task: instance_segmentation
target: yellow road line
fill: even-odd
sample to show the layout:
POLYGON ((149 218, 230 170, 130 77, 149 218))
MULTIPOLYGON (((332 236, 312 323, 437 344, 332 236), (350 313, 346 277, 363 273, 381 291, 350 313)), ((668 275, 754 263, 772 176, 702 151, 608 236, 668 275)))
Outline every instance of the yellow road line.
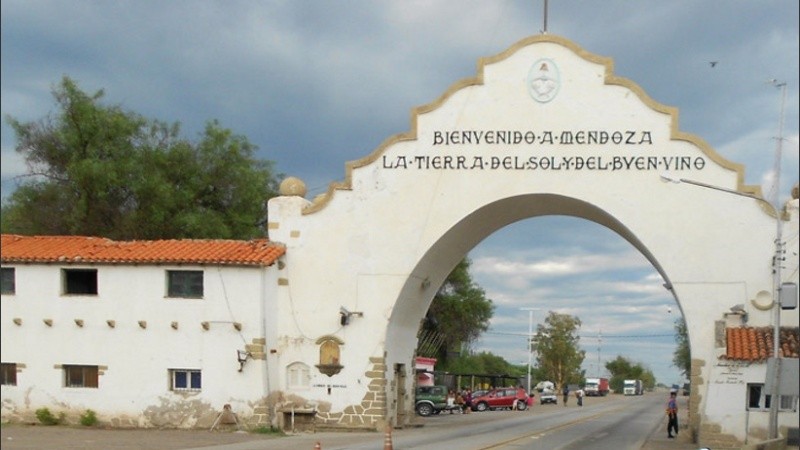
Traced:
POLYGON ((487 447, 482 447, 478 450, 489 450, 501 448, 514 442, 520 440, 540 437, 550 433, 556 431, 581 423, 591 420, 606 414, 616 412, 624 409, 629 405, 623 405, 609 410, 604 410, 591 416, 581 417, 571 421, 529 434, 525 434, 520 436, 515 437, 499 443, 493 444, 487 447))

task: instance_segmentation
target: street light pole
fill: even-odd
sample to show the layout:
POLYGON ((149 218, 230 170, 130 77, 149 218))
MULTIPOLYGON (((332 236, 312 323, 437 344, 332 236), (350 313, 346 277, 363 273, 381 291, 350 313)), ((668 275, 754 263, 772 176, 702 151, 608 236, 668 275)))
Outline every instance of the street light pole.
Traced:
POLYGON ((542 308, 521 308, 519 310, 528 311, 529 320, 528 321, 528 353, 527 376, 527 382, 526 389, 529 395, 530 394, 531 388, 531 375, 532 353, 532 331, 533 315, 533 311, 537 311, 542 308))

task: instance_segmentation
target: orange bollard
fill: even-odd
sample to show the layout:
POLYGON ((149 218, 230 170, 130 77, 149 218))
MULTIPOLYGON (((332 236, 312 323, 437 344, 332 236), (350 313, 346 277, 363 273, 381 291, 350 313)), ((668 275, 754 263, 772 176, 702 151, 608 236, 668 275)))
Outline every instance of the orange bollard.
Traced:
POLYGON ((314 450, 321 450, 321 446, 320 442, 316 442, 315 447, 314 445, 314 450))
POLYGON ((391 433, 392 435, 392 427, 391 425, 387 425, 385 435, 384 446, 384 450, 393 450, 392 438, 391 433))

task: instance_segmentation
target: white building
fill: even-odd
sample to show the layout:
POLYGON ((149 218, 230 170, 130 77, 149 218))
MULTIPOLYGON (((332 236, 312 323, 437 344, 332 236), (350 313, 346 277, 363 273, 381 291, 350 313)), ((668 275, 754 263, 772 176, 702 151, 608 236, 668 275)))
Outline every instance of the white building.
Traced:
POLYGON ((258 421, 259 409, 279 378, 275 369, 268 367, 264 345, 276 328, 275 291, 279 262, 286 249, 266 240, 248 241, 188 240, 116 242, 100 238, 2 235, 2 420, 35 421, 34 411, 45 406, 55 415, 63 412, 72 423, 89 409, 95 411, 99 419, 116 426, 161 427, 211 426, 227 403, 235 413, 258 421))

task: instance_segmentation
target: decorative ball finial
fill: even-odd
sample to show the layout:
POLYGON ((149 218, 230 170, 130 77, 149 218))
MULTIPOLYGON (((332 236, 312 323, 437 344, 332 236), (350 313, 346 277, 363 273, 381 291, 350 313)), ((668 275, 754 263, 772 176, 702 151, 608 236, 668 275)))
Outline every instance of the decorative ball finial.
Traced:
POLYGON ((307 191, 306 186, 304 182, 298 178, 294 177, 287 177, 280 183, 279 190, 280 195, 285 196, 294 196, 305 197, 307 191))

